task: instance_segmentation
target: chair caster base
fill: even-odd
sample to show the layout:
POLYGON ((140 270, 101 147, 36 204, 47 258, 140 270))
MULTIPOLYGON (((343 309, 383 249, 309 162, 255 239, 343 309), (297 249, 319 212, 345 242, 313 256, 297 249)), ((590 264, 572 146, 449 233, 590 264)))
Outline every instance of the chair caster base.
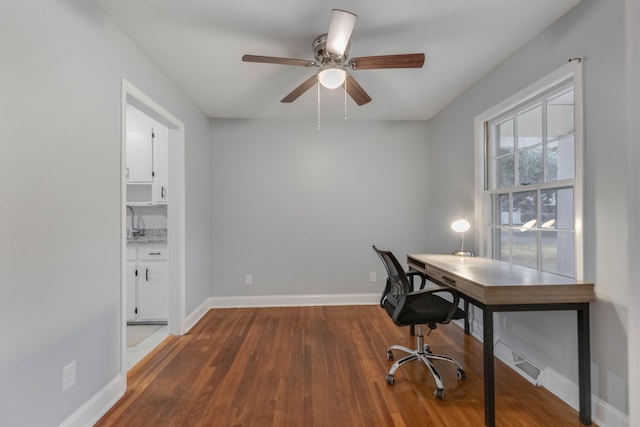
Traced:
POLYGON ((394 360, 394 356, 391 350, 388 350, 387 353, 387 360, 392 361, 394 360))
POLYGON ((457 372, 458 379, 462 380, 466 380, 467 376, 466 377, 466 372, 462 369, 458 369, 457 372))
POLYGON ((444 389, 442 388, 437 388, 434 393, 435 393, 437 399, 440 400, 444 400, 444 389))
POLYGON ((393 375, 387 375, 386 378, 386 383, 389 385, 394 385, 395 380, 393 375))

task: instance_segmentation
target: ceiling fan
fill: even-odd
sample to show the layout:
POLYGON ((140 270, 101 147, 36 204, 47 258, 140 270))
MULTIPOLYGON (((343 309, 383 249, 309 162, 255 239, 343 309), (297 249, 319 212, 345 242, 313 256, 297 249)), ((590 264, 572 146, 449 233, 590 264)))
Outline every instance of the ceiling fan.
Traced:
POLYGON ((288 104, 294 101, 318 82, 329 89, 333 89, 344 86, 346 91, 358 105, 363 105, 371 101, 371 98, 347 70, 358 70, 404 68, 422 68, 425 58, 424 53, 401 54, 359 57, 348 59, 351 35, 358 16, 345 10, 332 9, 328 34, 319 35, 312 44, 315 55, 315 61, 255 55, 244 55, 241 60, 248 62, 267 63, 319 68, 318 72, 306 80, 280 101, 288 104))

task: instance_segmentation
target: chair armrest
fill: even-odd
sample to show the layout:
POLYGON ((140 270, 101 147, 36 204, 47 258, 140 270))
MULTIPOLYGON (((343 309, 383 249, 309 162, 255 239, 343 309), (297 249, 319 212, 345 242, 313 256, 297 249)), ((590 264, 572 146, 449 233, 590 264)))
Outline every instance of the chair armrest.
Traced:
POLYGON ((423 289, 425 287, 426 281, 427 280, 425 275, 420 272, 416 271, 408 271, 406 274, 409 280, 412 287, 412 290, 416 290, 415 289, 413 278, 417 276, 421 279, 421 284, 419 288, 419 289, 423 289))
POLYGON ((438 323, 446 324, 451 321, 457 310, 460 298, 459 294, 450 288, 439 287, 437 288, 422 289, 401 295, 399 299, 399 302, 394 311, 393 316, 393 320, 396 321, 403 313, 405 309, 418 300, 429 294, 444 293, 448 293, 453 297, 453 301, 451 301, 449 311, 445 320, 438 323))

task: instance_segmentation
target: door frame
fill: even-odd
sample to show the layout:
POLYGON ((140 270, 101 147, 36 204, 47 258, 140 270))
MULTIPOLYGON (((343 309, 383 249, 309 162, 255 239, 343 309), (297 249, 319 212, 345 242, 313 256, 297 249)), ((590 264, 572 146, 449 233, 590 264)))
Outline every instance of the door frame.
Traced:
POLYGON ((168 317, 168 332, 173 335, 183 335, 186 329, 185 308, 186 293, 185 250, 186 245, 185 232, 185 125, 170 113, 125 79, 122 79, 121 108, 121 201, 120 205, 121 221, 121 345, 121 372, 126 384, 126 324, 126 229, 127 225, 126 218, 126 107, 132 105, 168 128, 168 178, 171 194, 167 209, 168 243, 169 298, 168 317))

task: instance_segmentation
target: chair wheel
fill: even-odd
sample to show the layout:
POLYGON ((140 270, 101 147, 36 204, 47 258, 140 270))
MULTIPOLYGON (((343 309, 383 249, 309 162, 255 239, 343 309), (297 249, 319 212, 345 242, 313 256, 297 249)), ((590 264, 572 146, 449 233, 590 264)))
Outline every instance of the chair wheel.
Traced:
POLYGON ((444 389, 441 388, 437 388, 435 392, 436 398, 440 400, 444 400, 444 389))
POLYGON ((386 383, 389 385, 394 385, 395 380, 393 375, 387 375, 386 378, 386 383))
POLYGON ((462 369, 458 369, 457 374, 459 379, 462 380, 466 380, 467 376, 466 377, 466 372, 462 369))
POLYGON ((388 350, 387 353, 387 360, 392 361, 394 360, 394 356, 391 350, 388 350))
POLYGON ((429 345, 428 344, 424 344, 423 349, 424 353, 431 354, 432 354, 432 350, 431 352, 429 345))

